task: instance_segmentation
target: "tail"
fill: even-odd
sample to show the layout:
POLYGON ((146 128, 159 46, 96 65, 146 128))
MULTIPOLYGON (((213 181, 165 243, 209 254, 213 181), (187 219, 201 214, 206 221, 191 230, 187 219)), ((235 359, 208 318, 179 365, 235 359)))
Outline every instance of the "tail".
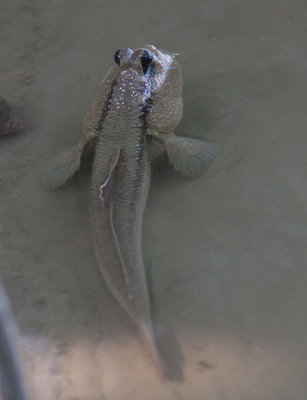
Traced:
POLYGON ((147 349, 157 367, 160 372, 160 376, 168 381, 179 382, 184 379, 183 369, 184 365, 184 359, 180 345, 175 335, 165 322, 160 320, 154 294, 152 274, 151 273, 151 268, 147 268, 147 285, 150 307, 150 311, 147 322, 134 319, 140 329, 147 349))
POLYGON ((58 155, 50 160, 45 166, 42 173, 41 180, 44 186, 50 189, 55 189, 61 186, 67 182, 74 174, 80 167, 81 151, 78 145, 77 147, 70 148, 62 152, 58 155))
POLYGON ((199 177, 210 167, 214 160, 216 155, 215 148, 211 143, 201 140, 183 137, 178 137, 173 134, 167 137, 165 144, 170 162, 176 171, 189 178, 195 178, 199 177))
POLYGON ((180 347, 175 337, 169 329, 164 329, 164 332, 158 333, 151 325, 150 327, 143 325, 141 328, 142 335, 147 349, 158 369, 162 378, 171 381, 183 381, 183 358, 180 349, 180 347))

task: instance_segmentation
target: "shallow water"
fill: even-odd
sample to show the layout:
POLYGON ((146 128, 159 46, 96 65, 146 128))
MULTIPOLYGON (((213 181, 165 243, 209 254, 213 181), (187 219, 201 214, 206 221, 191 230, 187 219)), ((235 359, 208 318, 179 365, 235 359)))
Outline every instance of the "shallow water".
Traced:
POLYGON ((20 352, 30 397, 34 400, 162 399, 259 400, 304 400, 307 395, 306 375, 307 365, 306 223, 307 175, 306 152, 307 100, 306 1, 295 0, 175 1, 112 1, 32 1, 11 0, 0 3, 1 93, 26 119, 25 131, 0 141, 0 240, 1 274, 21 332, 20 352), (218 155, 215 164, 201 179, 188 181, 165 169, 154 173, 144 224, 144 257, 152 279, 158 319, 167 323, 175 333, 183 354, 184 381, 176 383, 162 382, 133 327, 112 298, 100 277, 92 247, 88 218, 89 162, 67 186, 55 192, 44 190, 39 181, 41 165, 53 154, 75 143, 81 133, 80 125, 84 114, 98 92, 99 84, 112 63, 114 50, 125 47, 138 47, 147 43, 178 53, 184 76, 184 119, 175 133, 209 140, 217 145, 218 155))

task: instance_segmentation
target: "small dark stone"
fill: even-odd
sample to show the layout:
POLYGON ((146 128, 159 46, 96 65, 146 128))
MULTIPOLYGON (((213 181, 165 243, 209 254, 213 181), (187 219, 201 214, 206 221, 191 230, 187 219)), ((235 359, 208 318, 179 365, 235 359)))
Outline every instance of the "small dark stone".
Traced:
POLYGON ((200 367, 202 367, 204 369, 215 369, 215 366, 211 364, 206 362, 207 361, 201 360, 199 363, 200 367))
POLYGON ((24 126, 24 122, 22 118, 18 115, 12 112, 12 111, 9 105, 4 98, 0 96, 0 136, 3 135, 8 135, 8 134, 20 131, 24 126))

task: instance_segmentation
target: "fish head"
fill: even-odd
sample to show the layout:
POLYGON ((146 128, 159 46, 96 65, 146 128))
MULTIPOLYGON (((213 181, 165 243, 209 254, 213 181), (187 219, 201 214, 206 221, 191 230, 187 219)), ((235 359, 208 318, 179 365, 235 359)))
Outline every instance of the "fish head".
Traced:
POLYGON ((138 77, 144 81, 150 80, 151 84, 151 92, 153 95, 166 87, 171 88, 179 85, 181 91, 182 85, 181 70, 175 59, 175 55, 163 50, 158 49, 152 45, 145 45, 144 47, 138 48, 133 50, 129 48, 120 49, 115 52, 114 59, 119 68, 120 72, 125 74, 132 71, 139 76, 138 77))

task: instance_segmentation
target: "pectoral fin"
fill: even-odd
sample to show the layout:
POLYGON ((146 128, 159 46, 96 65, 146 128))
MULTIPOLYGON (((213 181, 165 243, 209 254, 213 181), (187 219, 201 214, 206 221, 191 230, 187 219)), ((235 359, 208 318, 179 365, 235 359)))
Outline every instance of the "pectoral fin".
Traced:
POLYGON ((45 166, 42 172, 41 177, 41 181, 44 186, 50 189, 55 189, 61 186, 69 180, 80 167, 80 161, 81 153, 77 147, 73 147, 62 152, 55 157, 50 160, 45 166))
POLYGON ((41 181, 45 187, 50 189, 54 189, 58 188, 67 182, 75 173, 80 167, 81 157, 87 145, 91 142, 91 138, 83 137, 78 144, 70 148, 63 151, 56 156, 50 159, 44 167, 41 176, 41 181))
POLYGON ((216 154, 214 145, 208 142, 196 139, 182 137, 178 137, 173 134, 167 136, 167 140, 164 141, 170 162, 176 171, 189 178, 195 178, 200 177, 209 166, 213 163, 216 154))

